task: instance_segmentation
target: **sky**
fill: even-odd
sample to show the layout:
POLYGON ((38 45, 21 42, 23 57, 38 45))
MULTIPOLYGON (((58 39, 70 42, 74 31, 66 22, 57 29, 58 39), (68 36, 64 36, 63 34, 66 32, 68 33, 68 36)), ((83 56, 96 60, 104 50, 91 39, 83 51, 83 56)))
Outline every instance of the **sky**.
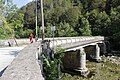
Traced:
POLYGON ((34 0, 13 0, 13 3, 17 5, 18 9, 19 8, 23 6, 32 1, 34 0))

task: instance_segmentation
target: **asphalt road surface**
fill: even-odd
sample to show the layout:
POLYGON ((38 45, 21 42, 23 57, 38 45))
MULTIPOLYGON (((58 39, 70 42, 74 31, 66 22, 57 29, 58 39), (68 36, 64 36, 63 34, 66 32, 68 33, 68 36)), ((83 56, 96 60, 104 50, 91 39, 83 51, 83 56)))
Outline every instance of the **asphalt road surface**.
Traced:
POLYGON ((0 48, 0 72, 4 70, 10 63, 11 65, 11 63, 17 55, 18 54, 20 50, 21 50, 26 46, 21 46, 23 47, 8 47, 0 48))

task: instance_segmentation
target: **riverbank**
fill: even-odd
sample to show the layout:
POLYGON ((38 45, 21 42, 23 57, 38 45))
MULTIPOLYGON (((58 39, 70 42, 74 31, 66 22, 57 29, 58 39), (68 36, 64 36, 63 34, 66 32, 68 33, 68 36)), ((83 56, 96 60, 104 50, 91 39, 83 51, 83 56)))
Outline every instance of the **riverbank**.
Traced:
POLYGON ((113 56, 102 56, 102 61, 99 63, 94 62, 90 61, 87 61, 87 65, 86 65, 89 71, 90 71, 89 75, 88 75, 85 77, 80 76, 78 72, 77 74, 73 72, 68 73, 64 72, 63 71, 61 80, 120 80, 120 57, 119 56, 115 56, 111 55, 113 56))

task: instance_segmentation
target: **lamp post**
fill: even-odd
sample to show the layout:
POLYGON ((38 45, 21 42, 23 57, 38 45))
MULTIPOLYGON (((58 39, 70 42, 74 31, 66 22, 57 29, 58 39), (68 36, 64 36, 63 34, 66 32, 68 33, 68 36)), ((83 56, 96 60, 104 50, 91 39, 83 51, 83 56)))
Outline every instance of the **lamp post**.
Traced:
POLYGON ((36 34, 35 39, 37 42, 38 38, 38 30, 37 27, 38 29, 37 24, 37 11, 38 13, 37 8, 37 0, 36 1, 36 18, 35 16, 36 20, 36 34))
POLYGON ((35 28, 36 32, 35 30, 36 36, 35 34, 35 39, 37 42, 38 36, 38 32, 37 27, 38 29, 37 24, 37 0, 35 0, 36 4, 36 8, 35 13, 36 14, 35 17, 35 28))
POLYGON ((42 22, 42 28, 41 26, 42 33, 41 31, 42 35, 41 33, 42 41, 43 41, 45 37, 44 32, 44 20, 43 7, 43 0, 41 0, 41 10, 42 22))

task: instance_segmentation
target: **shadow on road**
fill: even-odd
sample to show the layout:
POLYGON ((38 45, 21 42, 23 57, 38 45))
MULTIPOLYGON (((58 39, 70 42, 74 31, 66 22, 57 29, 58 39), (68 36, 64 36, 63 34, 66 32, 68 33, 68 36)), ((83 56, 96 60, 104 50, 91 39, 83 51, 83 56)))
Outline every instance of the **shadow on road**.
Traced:
POLYGON ((7 68, 8 66, 4 68, 0 73, 0 78, 4 72, 7 68))

